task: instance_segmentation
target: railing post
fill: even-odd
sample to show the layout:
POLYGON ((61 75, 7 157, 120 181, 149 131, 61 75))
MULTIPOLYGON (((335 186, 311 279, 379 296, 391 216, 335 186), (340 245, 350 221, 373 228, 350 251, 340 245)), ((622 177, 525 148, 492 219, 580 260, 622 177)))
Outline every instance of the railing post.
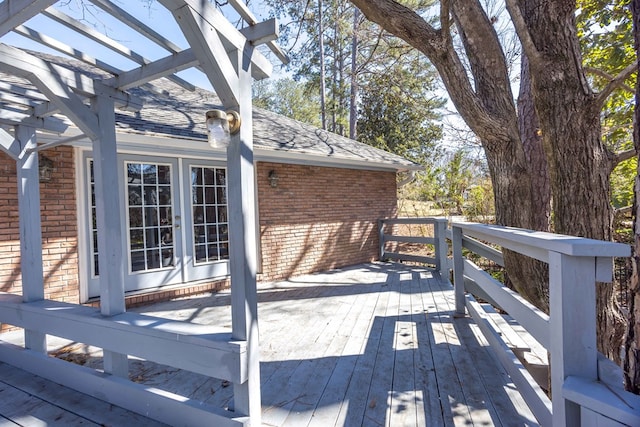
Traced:
POLYGON ((447 218, 436 218, 434 221, 434 237, 436 241, 435 246, 436 270, 440 272, 441 276, 448 277, 448 246, 446 240, 447 218))
POLYGON ((384 231, 385 221, 384 219, 380 219, 378 220, 379 242, 379 259, 380 261, 384 261, 385 255, 385 244, 384 231))
POLYGON ((549 284, 551 381, 553 415, 552 413, 553 425, 562 426, 580 426, 580 406, 564 398, 563 393, 563 384, 568 375, 578 376, 590 380, 597 380, 596 314, 596 294, 595 290, 596 270, 596 262, 594 257, 577 257, 549 251, 549 264, 550 280, 549 284))
POLYGON ((453 260, 454 282, 455 308, 454 316, 459 317, 463 317, 465 314, 464 275, 464 267, 462 251, 462 230, 454 225, 452 227, 452 250, 453 260))

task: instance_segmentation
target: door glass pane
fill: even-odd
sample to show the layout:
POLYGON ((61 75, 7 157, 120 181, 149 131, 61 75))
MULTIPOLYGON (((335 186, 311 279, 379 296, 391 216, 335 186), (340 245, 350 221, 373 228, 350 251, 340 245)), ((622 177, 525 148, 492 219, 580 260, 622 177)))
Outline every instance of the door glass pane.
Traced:
POLYGON ((90 204, 91 226, 91 234, 93 237, 90 241, 91 258, 93 261, 91 264, 91 277, 98 277, 99 273, 98 256, 97 230, 96 207, 95 192, 94 169, 93 160, 88 159, 88 166, 89 172, 88 176, 89 180, 88 187, 90 204))
POLYGON ((126 162, 128 189, 129 194, 127 210, 129 214, 128 222, 129 234, 130 265, 131 271, 146 271, 174 266, 174 246, 172 212, 171 165, 165 165, 142 162, 126 162))
POLYGON ((194 261, 195 265, 221 260, 228 259, 228 239, 226 233, 227 225, 226 184, 226 169, 222 168, 191 166, 191 190, 192 196, 191 200, 193 217, 193 229, 194 261), (221 235, 220 230, 225 232, 221 235))

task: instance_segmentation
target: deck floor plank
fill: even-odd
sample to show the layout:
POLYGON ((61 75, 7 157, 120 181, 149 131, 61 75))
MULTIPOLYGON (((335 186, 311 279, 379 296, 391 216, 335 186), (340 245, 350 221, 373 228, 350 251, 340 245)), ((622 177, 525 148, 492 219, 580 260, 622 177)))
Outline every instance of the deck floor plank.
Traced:
MULTIPOLYGON (((259 284, 259 314, 261 345, 261 384, 264 426, 383 426, 535 425, 535 421, 507 374, 499 367, 471 318, 453 319, 453 287, 431 270, 394 263, 384 264, 376 263, 311 275, 277 283, 259 284)), ((221 381, 132 358, 130 365, 131 378, 135 381, 224 408, 230 405, 233 387, 221 381)), ((60 386, 40 379, 26 382, 33 386, 21 392, 69 410, 62 417, 78 416, 85 422, 114 426, 141 425, 159 425, 136 415, 78 393, 74 403, 56 393, 60 386), (99 421, 92 412, 104 412, 107 406, 112 413, 108 422, 99 421)), ((134 309, 138 312, 166 318, 226 326, 230 323, 230 291, 222 291, 213 295, 177 300, 134 309)), ((11 425, 6 401, 23 411, 30 407, 28 397, 13 393, 14 400, 4 398, 9 392, 0 383, 0 419, 0 425, 11 425)), ((101 355, 93 349, 88 360, 99 365, 101 355)), ((0 376, 12 368, 0 365, 0 376)))

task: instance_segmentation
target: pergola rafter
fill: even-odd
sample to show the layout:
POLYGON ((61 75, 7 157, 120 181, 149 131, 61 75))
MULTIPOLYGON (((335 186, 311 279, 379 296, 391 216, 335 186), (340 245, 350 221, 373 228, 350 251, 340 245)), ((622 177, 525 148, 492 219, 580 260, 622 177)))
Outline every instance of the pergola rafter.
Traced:
POLYGON ((23 296, 0 294, 0 321, 25 328, 25 348, 17 349, 0 343, 0 360, 4 361, 124 407, 171 424, 260 425, 260 383, 257 318, 255 217, 251 80, 269 77, 273 65, 255 46, 265 44, 285 63, 288 59, 276 43, 277 25, 274 19, 259 23, 242 2, 229 2, 249 26, 238 31, 212 4, 203 0, 158 0, 173 15, 189 46, 182 48, 109 0, 86 0, 168 52, 166 56, 152 60, 55 8, 51 0, 5 0, 0 3, 0 71, 11 78, 0 85, 0 149, 16 161, 20 184, 19 193, 23 296), (204 72, 226 109, 235 109, 242 118, 242 129, 233 138, 227 154, 231 288, 232 292, 232 326, 230 330, 157 320, 125 312, 123 283, 126 266, 121 251, 122 229, 120 206, 123 196, 118 188, 118 163, 114 109, 140 110, 143 102, 127 91, 165 76, 188 90, 194 86, 175 73, 194 67, 204 72), (39 213, 38 151, 88 137, 93 148, 101 307, 99 312, 91 308, 44 300, 39 213), (234 407, 228 410, 209 407, 127 382, 129 354, 231 381, 234 385, 234 407), (46 334, 56 335, 104 348, 104 376, 46 356, 46 334), (102 45, 117 55, 139 65, 130 69, 84 52, 72 44, 64 43, 29 21, 37 15, 63 26, 81 38, 102 45), (11 31, 46 47, 83 62, 96 71, 85 73, 58 65, 50 57, 9 46, 2 38, 11 31), (38 147, 36 130, 64 133, 71 121, 82 133, 38 147), (189 357, 181 360, 182 346, 188 346, 189 357))

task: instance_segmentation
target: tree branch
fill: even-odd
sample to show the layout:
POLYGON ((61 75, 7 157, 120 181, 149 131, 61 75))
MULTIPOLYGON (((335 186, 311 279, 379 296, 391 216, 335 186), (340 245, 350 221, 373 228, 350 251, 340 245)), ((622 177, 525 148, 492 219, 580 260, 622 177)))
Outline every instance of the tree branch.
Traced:
POLYGON ((440 21, 441 33, 443 40, 445 44, 450 44, 451 40, 451 36, 449 28, 450 28, 450 0, 442 0, 440 6, 440 21))
POLYGON ((636 150, 635 149, 631 149, 618 153, 613 153, 611 157, 611 171, 619 164, 624 161, 632 158, 636 156, 637 154, 636 150))
POLYGON ((542 56, 534 43, 517 1, 518 0, 506 0, 506 7, 510 15, 517 34, 523 48, 524 52, 527 56, 530 64, 536 68, 534 69, 540 69, 542 66, 543 60, 542 56))
MULTIPOLYGON (((613 76, 605 71, 594 67, 584 67, 585 72, 598 76, 610 81, 614 80, 614 76, 613 76)), ((621 81, 618 87, 630 93, 634 94, 635 90, 630 86, 621 81)))
MULTIPOLYGON (((628 66, 624 69, 616 76, 608 82, 604 89, 597 94, 595 101, 595 105, 600 107, 601 109, 604 104, 613 91, 621 86, 624 82, 632 73, 638 69, 638 60, 628 66)), ((632 90, 632 92, 636 92, 632 90)))

